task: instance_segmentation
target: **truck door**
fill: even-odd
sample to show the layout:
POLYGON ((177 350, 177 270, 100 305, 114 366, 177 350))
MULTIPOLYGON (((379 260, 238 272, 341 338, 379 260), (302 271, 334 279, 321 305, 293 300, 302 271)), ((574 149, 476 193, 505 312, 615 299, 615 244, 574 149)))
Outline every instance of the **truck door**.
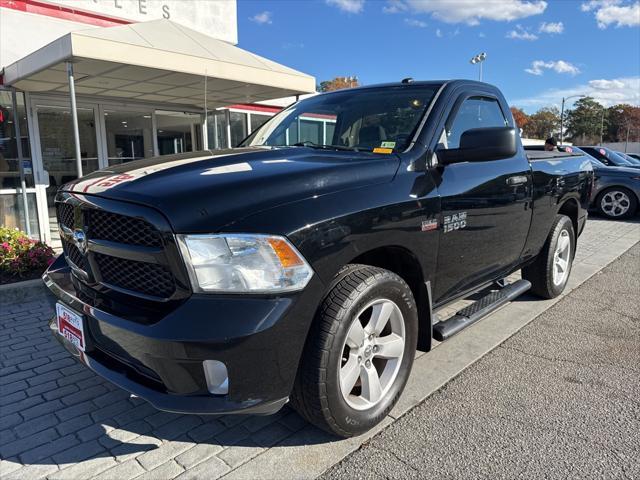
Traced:
MULTIPOLYGON (((456 295, 507 273, 518 261, 526 241, 531 218, 531 175, 529 163, 521 146, 516 155, 506 159, 459 163, 435 167, 436 175, 440 176, 438 189, 442 207, 442 225, 434 297, 436 302, 456 295)), ((457 98, 443 125, 435 150, 457 148, 463 132, 474 128, 510 126, 506 103, 488 93, 466 94, 457 98)))

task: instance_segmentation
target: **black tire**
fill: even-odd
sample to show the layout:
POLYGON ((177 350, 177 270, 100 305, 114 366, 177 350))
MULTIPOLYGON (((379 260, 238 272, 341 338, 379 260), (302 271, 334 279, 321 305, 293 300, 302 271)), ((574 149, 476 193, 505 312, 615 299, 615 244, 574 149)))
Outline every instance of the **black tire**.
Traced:
POLYGON ((398 400, 409 376, 415 355, 418 332, 417 308, 410 288, 398 275, 380 268, 363 265, 350 265, 342 269, 320 308, 312 326, 302 358, 291 399, 292 405, 307 421, 328 432, 343 437, 350 437, 367 431, 383 420, 398 400), (362 309, 377 299, 390 300, 399 307, 404 325, 405 340, 403 354, 397 376, 379 402, 369 409, 359 410, 351 407, 341 393, 339 374, 343 360, 344 346, 349 329, 362 309))
POLYGON ((630 190, 624 187, 609 187, 598 194, 596 201, 596 206, 598 213, 607 218, 612 219, 623 219, 632 217, 635 213, 638 205, 638 201, 634 193, 630 190), (629 203, 628 210, 623 214, 619 215, 615 215, 610 212, 607 212, 603 207, 603 200, 607 194, 615 196, 618 192, 625 195, 627 198, 629 203))
POLYGON ((548 299, 555 298, 563 292, 570 275, 575 251, 576 239, 572 221, 569 217, 562 215, 557 215, 545 244, 542 250, 538 255, 533 263, 522 269, 522 278, 530 281, 532 285, 531 292, 538 296, 548 299), (565 230, 568 234, 571 251, 568 260, 568 269, 561 283, 555 284, 553 278, 554 261, 555 257, 556 249, 560 237, 565 230))

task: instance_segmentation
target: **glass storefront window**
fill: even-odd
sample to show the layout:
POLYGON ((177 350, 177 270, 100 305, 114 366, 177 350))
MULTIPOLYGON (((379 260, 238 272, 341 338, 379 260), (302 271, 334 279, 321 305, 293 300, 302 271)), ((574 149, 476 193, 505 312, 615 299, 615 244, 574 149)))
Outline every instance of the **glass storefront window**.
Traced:
POLYGON ((104 116, 107 145, 107 153, 109 165, 119 164, 133 160, 150 157, 154 155, 152 131, 152 122, 151 113, 141 112, 133 112, 117 110, 104 110, 104 116))
POLYGON ((159 155, 173 154, 200 150, 202 149, 201 130, 201 115, 192 113, 163 111, 156 111, 157 136, 158 150, 159 155))
POLYGON ((250 114, 250 119, 251 131, 253 131, 257 129, 261 126, 267 121, 271 118, 271 116, 253 113, 250 114))
POLYGON ((207 121, 208 141, 210 149, 223 149, 228 147, 226 131, 226 125, 225 112, 222 110, 218 110, 209 113, 207 117, 207 121))
POLYGON ((13 189, 20 188, 20 177, 15 122, 19 121, 23 159, 25 170, 26 187, 34 187, 33 172, 30 151, 24 96, 22 92, 16 92, 17 113, 13 109, 12 92, 8 90, 0 90, 0 189, 13 189))
POLYGON ((247 122, 247 114, 238 112, 230 112, 231 138, 231 147, 235 147, 248 135, 247 122))
MULTIPOLYGON (((36 108, 36 112, 40 138, 40 144, 44 173, 48 181, 46 196, 51 235, 51 247, 60 248, 60 242, 56 226, 54 199, 59 187, 73 180, 78 177, 71 110, 68 106, 44 105, 38 104, 36 108)), ((98 169, 97 133, 94 107, 78 107, 77 111, 82 167, 82 174, 86 175, 98 169)))
POLYGON ((318 144, 323 144, 323 122, 319 121, 311 120, 300 120, 300 135, 305 141, 309 141, 318 144))
MULTIPOLYGON (((21 193, 14 193, 10 194, 0 194, 0 225, 11 228, 17 228, 23 231, 27 231, 25 221, 23 199, 21 193)), ((30 233, 32 238, 38 239, 40 236, 38 221, 35 193, 27 193, 27 201, 29 212, 30 233)))

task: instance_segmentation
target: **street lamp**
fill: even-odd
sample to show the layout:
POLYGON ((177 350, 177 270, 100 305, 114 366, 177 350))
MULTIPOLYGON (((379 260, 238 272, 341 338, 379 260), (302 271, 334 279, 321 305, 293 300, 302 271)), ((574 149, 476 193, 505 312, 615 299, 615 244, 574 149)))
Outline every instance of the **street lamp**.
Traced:
POLYGON ((564 137, 564 111, 565 101, 570 99, 573 98, 583 98, 587 96, 583 94, 578 94, 580 95, 574 95, 562 98, 561 115, 560 141, 560 145, 563 145, 564 137))
POLYGON ((471 64, 479 64, 479 81, 482 81, 482 64, 488 55, 484 52, 481 53, 471 58, 470 61, 471 64))
POLYGON ((600 144, 598 145, 602 146, 603 140, 604 123, 604 119, 606 108, 603 104, 602 108, 601 119, 601 125, 600 140, 600 144))

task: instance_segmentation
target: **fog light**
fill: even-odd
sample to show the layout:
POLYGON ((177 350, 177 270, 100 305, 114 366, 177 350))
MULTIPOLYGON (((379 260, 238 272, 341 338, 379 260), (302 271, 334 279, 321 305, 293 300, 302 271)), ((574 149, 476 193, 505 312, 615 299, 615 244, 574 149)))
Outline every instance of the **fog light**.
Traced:
POLYGON ((211 394, 219 395, 228 394, 228 376, 227 369, 224 363, 216 360, 205 360, 203 363, 203 367, 207 384, 208 390, 211 394))

